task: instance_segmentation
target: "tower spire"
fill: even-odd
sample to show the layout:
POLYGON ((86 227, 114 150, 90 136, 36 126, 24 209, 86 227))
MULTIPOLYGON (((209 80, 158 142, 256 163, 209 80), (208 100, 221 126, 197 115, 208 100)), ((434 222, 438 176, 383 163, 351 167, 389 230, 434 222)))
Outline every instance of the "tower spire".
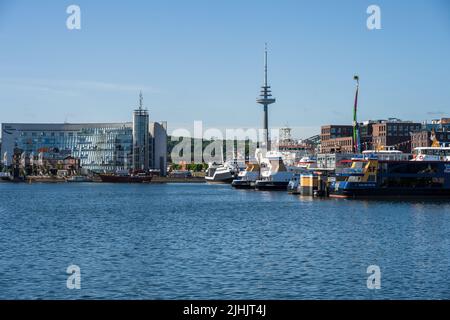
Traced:
POLYGON ((264 86, 268 87, 268 58, 267 43, 265 43, 265 73, 264 86))
POLYGON ((142 91, 140 91, 139 100, 139 110, 141 110, 142 112, 143 108, 143 96, 142 91))
POLYGON ((263 125, 264 135, 263 139, 266 146, 267 150, 270 150, 270 141, 268 131, 268 106, 276 102, 276 99, 272 97, 271 88, 268 83, 268 56, 267 43, 265 43, 264 60, 264 83, 261 89, 260 97, 257 99, 257 103, 263 105, 264 109, 263 125))

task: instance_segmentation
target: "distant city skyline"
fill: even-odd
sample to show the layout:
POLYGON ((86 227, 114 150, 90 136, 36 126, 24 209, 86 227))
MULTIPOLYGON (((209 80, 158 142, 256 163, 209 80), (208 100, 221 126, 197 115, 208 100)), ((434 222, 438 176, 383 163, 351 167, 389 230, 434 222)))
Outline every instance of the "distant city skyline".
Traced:
POLYGON ((405 120, 420 121, 450 116, 450 40, 450 3, 444 0, 424 1, 374 1, 352 0, 339 3, 332 1, 237 1, 215 2, 203 0, 191 1, 132 1, 127 4, 103 1, 46 1, 35 2, 0 0, 0 38, 2 45, 0 52, 0 123, 46 122, 50 123, 115 122, 130 121, 132 111, 138 106, 141 89, 152 121, 168 121, 169 132, 180 127, 191 129, 195 120, 201 120, 206 128, 262 127, 262 110, 255 100, 263 83, 264 43, 269 45, 269 82, 278 101, 270 110, 269 127, 292 126, 296 137, 306 137, 320 133, 320 126, 326 124, 351 124, 354 89, 353 74, 358 74, 361 80, 359 120, 397 118, 405 120), (66 7, 76 3, 81 9, 81 30, 67 30, 66 25, 66 7), (382 30, 369 30, 366 25, 368 5, 377 4, 381 10, 382 30))

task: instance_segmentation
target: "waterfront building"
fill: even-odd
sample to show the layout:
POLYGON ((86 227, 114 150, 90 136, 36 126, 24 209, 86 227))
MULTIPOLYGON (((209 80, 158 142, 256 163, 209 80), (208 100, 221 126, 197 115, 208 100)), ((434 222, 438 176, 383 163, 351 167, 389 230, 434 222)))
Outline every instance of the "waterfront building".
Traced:
MULTIPOLYGON (((335 152, 354 153, 354 147, 353 126, 349 125, 328 125, 322 126, 321 133, 321 153, 333 153, 335 152)), ((373 127, 375 124, 382 123, 387 120, 370 120, 359 123, 358 127, 361 146, 361 151, 373 149, 372 143, 373 127)))
POLYGON ((354 145, 353 136, 353 125, 326 125, 321 127, 321 153, 349 152, 353 152, 354 145))
POLYGON ((141 92, 140 95, 139 108, 133 111, 133 137, 132 141, 133 145, 133 169, 135 170, 148 171, 150 165, 149 156, 149 114, 147 110, 143 106, 143 97, 141 92))
POLYGON ((126 170, 131 169, 132 139, 132 127, 131 123, 112 123, 58 124, 46 124, 6 123, 2 125, 2 133, 3 141, 1 154, 7 154, 7 161, 11 162, 15 147, 28 154, 41 155, 44 159, 61 158, 72 156, 79 159, 82 167, 93 171, 102 172, 111 172, 117 169, 122 170, 126 170))
MULTIPOLYGON (((421 130, 422 124, 392 118, 387 120, 363 121, 359 126, 362 151, 367 150, 390 146, 396 147, 397 149, 407 153, 411 153, 411 133, 416 132, 421 130)), ((327 125, 321 127, 321 153, 352 153, 354 150, 354 139, 352 134, 353 126, 349 125, 327 125)))
POLYGON ((450 131, 450 118, 442 118, 440 119, 436 119, 431 121, 431 123, 425 122, 422 123, 422 128, 423 130, 432 131, 432 130, 439 131, 450 131))
POLYGON ((433 142, 432 140, 433 133, 434 133, 436 139, 441 143, 449 144, 450 142, 450 131, 435 131, 433 132, 434 128, 433 130, 422 130, 411 134, 411 147, 413 151, 416 148, 427 147, 431 147, 433 142))
POLYGON ((310 141, 306 140, 301 140, 293 139, 291 134, 292 130, 290 127, 279 128, 279 140, 272 142, 273 146, 272 150, 277 150, 285 154, 290 154, 295 155, 295 159, 299 160, 303 157, 308 156, 314 154, 314 145, 310 141))
POLYGON ((162 176, 167 176, 167 152, 168 148, 167 129, 167 122, 150 122, 149 125, 149 164, 150 169, 159 171, 162 176))
POLYGON ((110 123, 51 124, 39 123, 32 124, 28 123, 2 123, 2 134, 1 157, 4 162, 12 163, 14 156, 18 153, 28 156, 40 157, 44 161, 52 163, 51 159, 66 159, 70 157, 78 159, 81 167, 94 172, 103 173, 110 173, 118 171, 144 170, 156 170, 165 176, 167 164, 167 123, 149 122, 147 116, 135 111, 133 115, 133 122, 110 123))
POLYGON ((411 153, 411 133, 413 133, 421 130, 421 124, 409 121, 403 121, 396 119, 389 119, 389 120, 374 124, 373 126, 372 143, 374 148, 379 148, 389 146, 393 146, 397 149, 406 153, 411 153))

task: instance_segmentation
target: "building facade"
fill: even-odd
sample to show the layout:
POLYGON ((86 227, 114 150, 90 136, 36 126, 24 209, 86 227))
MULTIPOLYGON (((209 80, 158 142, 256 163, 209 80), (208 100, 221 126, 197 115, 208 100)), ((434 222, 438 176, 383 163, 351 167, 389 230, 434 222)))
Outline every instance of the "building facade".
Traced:
POLYGON ((134 111, 133 116, 133 134, 132 138, 133 148, 133 168, 136 170, 148 171, 150 167, 149 140, 149 116, 148 111, 141 108, 134 111))
MULTIPOLYGON (((30 124, 8 123, 2 124, 2 140, 1 153, 2 157, 7 163, 11 163, 15 148, 28 155, 39 155, 44 158, 59 157, 64 158, 69 156, 79 159, 81 167, 96 172, 114 172, 120 170, 133 170, 133 124, 128 122, 123 123, 96 123, 74 124, 30 124)), ((146 148, 147 155, 143 159, 148 159, 147 168, 153 169, 151 165, 157 163, 154 159, 155 153, 151 153, 150 149, 155 141, 167 140, 166 130, 159 130, 151 136, 150 129, 147 133, 146 148)), ((165 168, 166 156, 158 148, 158 170, 161 165, 163 161, 165 168)), ((159 124, 152 123, 148 126, 159 127, 159 124)))
POLYGON ((347 152, 349 148, 351 153, 353 149, 353 126, 349 125, 327 125, 321 127, 321 152, 324 153, 347 152))
POLYGON ((411 134, 421 130, 421 124, 407 121, 393 120, 388 120, 381 123, 373 124, 372 141, 373 147, 377 148, 389 146, 393 146, 397 149, 404 152, 409 153, 411 152, 411 134))
MULTIPOLYGON (((422 131, 415 132, 411 134, 411 147, 412 149, 422 147, 431 147, 432 141, 432 131, 430 130, 420 130, 422 131)), ((449 144, 450 142, 450 131, 435 131, 435 136, 437 140, 441 143, 449 144)))
POLYGON ((150 162, 149 164, 150 168, 155 170, 159 170, 161 175, 165 176, 167 173, 167 152, 168 148, 167 141, 167 122, 163 122, 159 123, 158 122, 150 123, 149 130, 150 134, 149 155, 150 162))
POLYGON ((346 137, 336 138, 321 142, 321 152, 324 153, 352 153, 354 150, 354 140, 352 136, 348 136, 350 137, 346 137))
POLYGON ((345 137, 349 137, 353 135, 353 126, 349 125, 326 125, 321 127, 321 141, 327 141, 333 139, 345 137))

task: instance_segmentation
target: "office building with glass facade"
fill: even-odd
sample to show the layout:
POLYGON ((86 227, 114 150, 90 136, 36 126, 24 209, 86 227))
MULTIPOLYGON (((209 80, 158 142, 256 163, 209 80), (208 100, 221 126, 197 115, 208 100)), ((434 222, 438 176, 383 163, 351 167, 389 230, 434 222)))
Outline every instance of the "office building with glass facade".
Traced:
MULTIPOLYGON (((7 162, 11 163, 15 148, 27 154, 42 155, 58 154, 60 157, 71 156, 80 160, 81 167, 96 172, 114 172, 120 170, 142 169, 142 163, 138 169, 133 166, 133 123, 129 122, 119 123, 51 124, 31 124, 9 123, 2 124, 2 136, 1 155, 7 162)), ((143 149, 146 153, 143 158, 145 162, 145 169, 159 169, 163 175, 166 171, 167 127, 166 123, 149 123, 147 127, 147 133, 141 133, 144 137, 145 146, 143 149)))

